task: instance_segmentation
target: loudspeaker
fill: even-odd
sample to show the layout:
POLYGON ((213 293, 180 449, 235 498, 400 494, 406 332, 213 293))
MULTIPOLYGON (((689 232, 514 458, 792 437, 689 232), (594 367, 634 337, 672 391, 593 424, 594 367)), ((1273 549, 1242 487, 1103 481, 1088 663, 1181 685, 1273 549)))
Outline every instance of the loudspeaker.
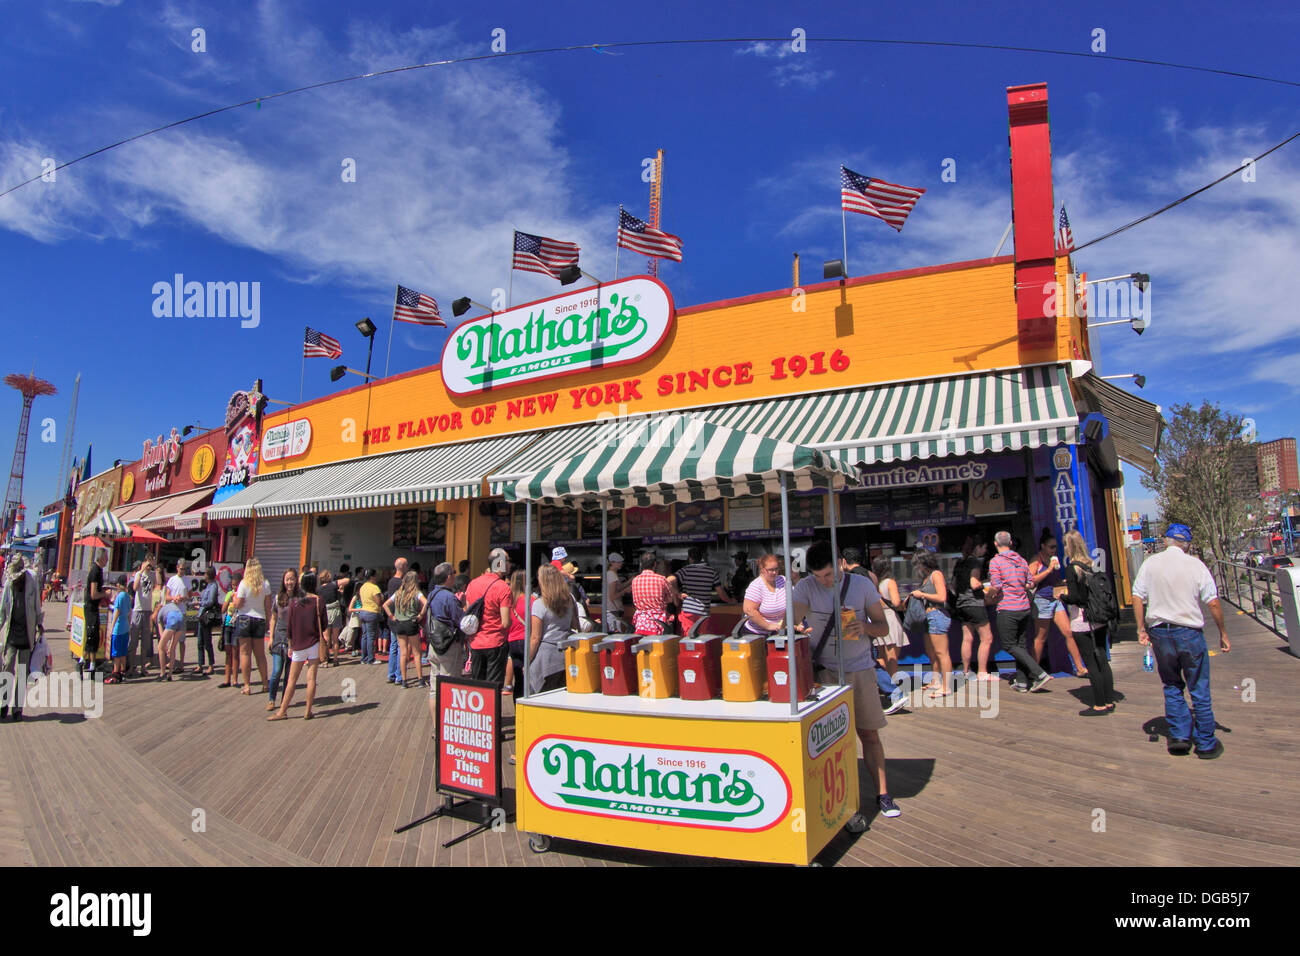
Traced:
POLYGON ((324 527, 329 524, 329 520, 328 516, 324 515, 319 515, 316 519, 316 527, 324 527))

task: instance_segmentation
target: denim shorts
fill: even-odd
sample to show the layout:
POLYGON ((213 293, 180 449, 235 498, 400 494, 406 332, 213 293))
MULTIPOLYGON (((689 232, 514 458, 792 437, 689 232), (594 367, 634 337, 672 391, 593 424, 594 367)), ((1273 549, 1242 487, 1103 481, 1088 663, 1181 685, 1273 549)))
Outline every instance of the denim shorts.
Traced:
POLYGON ((949 615, 943 610, 933 608, 927 611, 928 633, 933 634, 947 634, 949 630, 951 622, 949 615))
POLYGON ((1033 598, 1037 614, 1037 618, 1041 620, 1053 618, 1057 611, 1063 610, 1063 605, 1058 599, 1052 598, 1045 598, 1037 595, 1033 598))
POLYGON ((163 610, 164 630, 180 630, 184 628, 185 622, 185 611, 175 605, 165 605, 163 610))

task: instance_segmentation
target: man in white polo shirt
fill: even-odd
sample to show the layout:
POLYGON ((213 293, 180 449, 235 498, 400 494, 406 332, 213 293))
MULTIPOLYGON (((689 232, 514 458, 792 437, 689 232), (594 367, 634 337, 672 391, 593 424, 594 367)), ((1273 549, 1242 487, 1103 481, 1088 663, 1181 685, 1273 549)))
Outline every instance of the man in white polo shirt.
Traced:
POLYGON ((1187 755, 1194 740, 1197 757, 1213 760, 1223 753, 1223 743, 1216 739, 1209 681, 1209 662, 1203 630, 1204 620, 1200 604, 1206 603, 1219 631, 1221 649, 1225 654, 1232 649, 1224 631, 1223 615, 1214 580, 1207 567, 1198 559, 1186 553, 1192 539, 1188 526, 1176 523, 1167 527, 1165 550, 1144 560, 1133 586, 1133 603, 1140 644, 1154 646, 1158 670, 1163 683, 1169 732, 1168 751, 1173 755, 1187 755), (1187 688, 1195 711, 1194 718, 1183 695, 1187 688))

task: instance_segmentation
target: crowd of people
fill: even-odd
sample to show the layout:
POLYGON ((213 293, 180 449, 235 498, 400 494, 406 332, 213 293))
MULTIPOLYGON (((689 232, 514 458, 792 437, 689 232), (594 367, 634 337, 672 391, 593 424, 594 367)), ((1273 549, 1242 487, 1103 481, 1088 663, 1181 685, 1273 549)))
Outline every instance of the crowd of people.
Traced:
MULTIPOLYGON (((912 630, 922 639, 931 664, 931 680, 919 690, 935 700, 953 694, 958 681, 999 681, 993 658, 993 629, 1015 664, 1010 686, 1023 693, 1041 692, 1053 678, 1040 661, 1053 627, 1061 633, 1077 674, 1091 685, 1091 702, 1080 715, 1107 716, 1119 704, 1109 660, 1110 618, 1098 619, 1092 598, 1098 574, 1082 536, 1073 530, 1064 537, 1065 566, 1057 557, 1057 538, 1047 529, 1029 561, 1015 550, 1010 533, 998 532, 990 544, 970 536, 950 577, 944 575, 934 554, 920 549, 911 557, 916 587, 901 587, 889 558, 877 558, 868 569, 854 547, 833 555, 828 541, 809 548, 803 578, 772 552, 757 559, 755 578, 742 563, 728 590, 700 547, 690 549, 688 563, 674 571, 652 550, 638 555, 638 574, 625 576, 623 555, 611 552, 604 573, 605 602, 591 601, 563 547, 556 547, 530 583, 502 548, 490 551, 487 568, 471 578, 468 562, 439 564, 429 573, 402 557, 391 568, 285 569, 279 581, 268 581, 255 555, 224 589, 211 568, 194 578, 183 560, 164 567, 148 556, 128 574, 106 580, 104 552, 95 557, 82 592, 84 615, 82 671, 111 685, 132 680, 217 676, 217 648, 224 657, 219 686, 252 695, 254 666, 271 722, 285 719, 305 670, 305 718, 313 718, 319 666, 388 664, 388 682, 403 688, 428 687, 433 710, 432 677, 464 675, 500 685, 505 695, 522 694, 527 654, 530 694, 564 686, 564 659, 559 643, 571 633, 604 629, 606 633, 685 634, 707 622, 716 604, 740 605, 740 630, 760 636, 785 630, 787 588, 791 588, 795 629, 811 640, 817 680, 826 683, 839 656, 833 625, 838 588, 847 679, 854 689, 860 739, 886 815, 897 811, 886 789, 879 733, 886 716, 902 710, 912 698, 899 662, 912 630), (954 667, 948 637, 954 621, 960 633, 960 668, 954 667), (185 652, 193 613, 197 662, 189 671, 185 652), (109 612, 102 653, 98 609, 106 600, 109 612)), ((1165 550, 1145 562, 1132 588, 1140 640, 1155 647, 1171 723, 1170 752, 1217 756, 1223 746, 1213 737, 1200 601, 1208 604, 1220 631, 1220 648, 1229 650, 1212 578, 1202 562, 1186 554, 1191 532, 1171 524, 1165 550), (1194 723, 1182 694, 1190 684, 1196 712, 1194 723)), ((8 564, 0 610, 5 669, 32 668, 34 654, 43 654, 43 583, 19 556, 8 564)))

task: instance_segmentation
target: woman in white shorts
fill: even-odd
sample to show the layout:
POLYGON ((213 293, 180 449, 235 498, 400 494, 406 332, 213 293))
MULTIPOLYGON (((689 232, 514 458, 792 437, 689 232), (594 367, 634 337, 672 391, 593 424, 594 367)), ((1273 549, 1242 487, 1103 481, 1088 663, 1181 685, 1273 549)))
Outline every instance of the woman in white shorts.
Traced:
POLYGON ((316 590, 316 576, 307 572, 300 580, 301 596, 291 599, 288 612, 289 624, 290 670, 279 709, 267 718, 268 722, 287 718, 287 711, 292 700, 297 680, 305 666, 307 671, 306 709, 304 719, 313 719, 312 709, 316 690, 321 641, 320 612, 316 590))

